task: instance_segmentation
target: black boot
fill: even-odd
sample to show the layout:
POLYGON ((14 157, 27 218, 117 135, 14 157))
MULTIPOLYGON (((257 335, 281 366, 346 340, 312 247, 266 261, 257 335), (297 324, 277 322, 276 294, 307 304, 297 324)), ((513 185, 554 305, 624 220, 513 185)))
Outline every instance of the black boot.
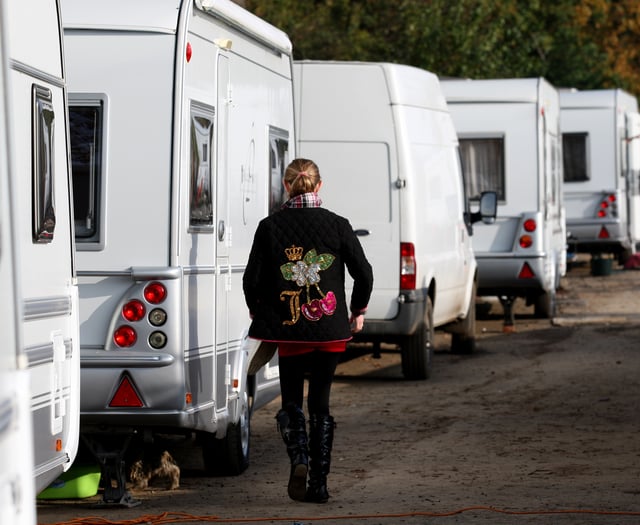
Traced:
POLYGON ((318 415, 314 414, 310 416, 310 434, 309 438, 310 466, 308 487, 306 492, 305 501, 317 503, 326 503, 330 497, 327 490, 327 476, 330 472, 331 456, 335 425, 334 418, 329 415, 318 415))
POLYGON ((305 497, 306 481, 309 460, 308 455, 306 424, 304 414, 301 409, 293 405, 287 405, 286 409, 281 409, 276 416, 277 426, 286 445, 291 464, 290 476, 288 484, 288 494, 291 499, 298 501, 304 501, 305 497))

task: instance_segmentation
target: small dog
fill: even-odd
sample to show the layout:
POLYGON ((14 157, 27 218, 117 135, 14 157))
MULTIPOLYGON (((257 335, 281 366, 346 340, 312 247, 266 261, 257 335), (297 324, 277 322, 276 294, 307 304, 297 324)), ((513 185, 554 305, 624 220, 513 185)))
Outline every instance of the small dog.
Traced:
POLYGON ((165 450, 159 456, 155 453, 152 458, 150 454, 145 453, 143 458, 135 461, 131 466, 129 473, 129 477, 135 488, 142 490, 147 488, 153 479, 165 479, 168 483, 167 490, 173 490, 179 488, 180 472, 179 467, 169 452, 165 450))

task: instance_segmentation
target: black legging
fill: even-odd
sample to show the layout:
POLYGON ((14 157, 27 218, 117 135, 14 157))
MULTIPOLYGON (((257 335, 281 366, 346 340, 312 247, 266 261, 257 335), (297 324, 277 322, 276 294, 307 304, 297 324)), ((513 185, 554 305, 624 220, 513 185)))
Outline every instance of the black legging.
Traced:
POLYGON ((283 408, 292 403, 299 408, 303 409, 304 385, 304 379, 309 372, 309 386, 307 404, 309 414, 330 415, 329 407, 331 387, 336 369, 341 353, 336 352, 315 351, 295 356, 279 357, 279 365, 280 383, 283 408))

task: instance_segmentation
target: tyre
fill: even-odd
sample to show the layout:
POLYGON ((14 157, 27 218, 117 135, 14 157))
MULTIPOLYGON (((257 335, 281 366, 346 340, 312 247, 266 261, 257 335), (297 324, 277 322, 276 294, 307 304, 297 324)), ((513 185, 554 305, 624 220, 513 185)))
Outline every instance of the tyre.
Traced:
POLYGON ((451 352, 458 354, 470 354, 474 352, 476 347, 476 295, 477 285, 474 281, 466 318, 456 323, 455 327, 451 331, 451 352))
POLYGON ((553 318, 555 314, 556 304, 556 291, 555 290, 544 292, 537 296, 534 302, 534 316, 537 318, 553 318))
POLYGON ((405 378, 411 380, 421 380, 428 379, 431 373, 433 354, 434 328, 433 327, 433 309, 431 299, 427 296, 426 305, 427 313, 425 321, 421 323, 415 333, 405 338, 402 344, 401 350, 402 372, 405 378))
POLYGON ((238 475, 245 471, 249 465, 250 439, 250 407, 248 395, 245 391, 241 400, 240 416, 236 423, 229 423, 225 438, 217 439, 214 434, 208 433, 202 439, 202 449, 204 466, 207 473, 215 475, 238 475))

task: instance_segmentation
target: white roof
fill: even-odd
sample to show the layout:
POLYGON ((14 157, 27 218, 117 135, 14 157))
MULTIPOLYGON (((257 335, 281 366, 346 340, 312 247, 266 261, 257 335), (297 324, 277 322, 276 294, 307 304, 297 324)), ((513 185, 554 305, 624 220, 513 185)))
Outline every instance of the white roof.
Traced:
POLYGON ((176 33, 181 7, 193 1, 196 8, 228 24, 267 45, 287 54, 291 54, 292 46, 290 40, 284 32, 275 27, 229 0, 61 0, 63 24, 65 29, 87 29, 176 33))
POLYGON ((65 29, 74 28, 110 30, 146 31, 172 33, 176 33, 179 11, 182 0, 61 0, 62 21, 65 29))
MULTIPOLYGON (((303 60, 305 61, 295 61, 302 66, 308 65, 352 68, 365 67, 378 67, 382 69, 387 80, 391 104, 403 105, 427 108, 436 110, 447 111, 446 101, 442 93, 437 75, 428 71, 416 67, 400 64, 383 62, 303 60)), ((367 86, 362 86, 364 92, 367 86)))
POLYGON ((483 102, 487 103, 500 102, 537 102, 541 94, 540 90, 543 85, 547 88, 555 89, 542 78, 508 78, 504 79, 443 79, 441 83, 446 99, 449 103, 464 102, 483 102))
POLYGON ((611 108, 620 106, 625 108, 629 111, 638 112, 638 103, 636 97, 627 92, 620 89, 580 90, 570 89, 572 90, 560 90, 560 102, 561 108, 611 108))

